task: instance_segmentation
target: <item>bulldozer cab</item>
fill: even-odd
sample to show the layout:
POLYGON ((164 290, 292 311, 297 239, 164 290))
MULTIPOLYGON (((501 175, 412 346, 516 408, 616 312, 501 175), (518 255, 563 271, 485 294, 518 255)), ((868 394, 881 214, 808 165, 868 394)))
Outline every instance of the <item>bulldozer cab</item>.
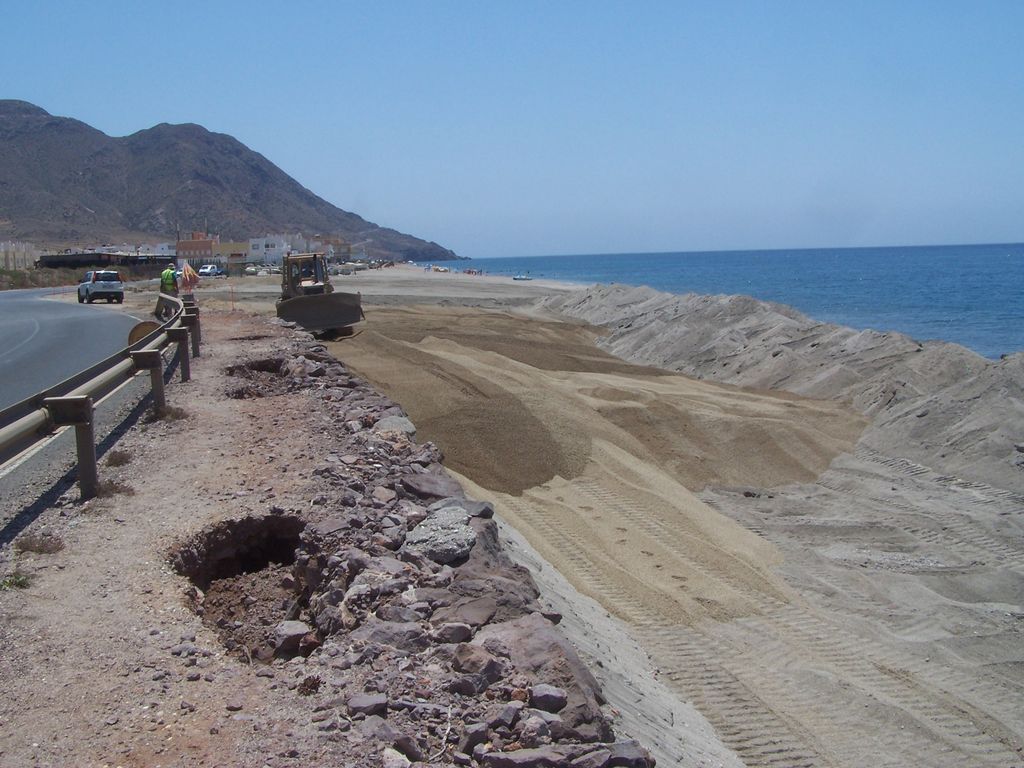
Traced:
POLYGON ((288 255, 284 257, 284 267, 282 271, 282 300, 297 297, 329 293, 333 290, 327 274, 326 260, 324 254, 316 253, 288 255))

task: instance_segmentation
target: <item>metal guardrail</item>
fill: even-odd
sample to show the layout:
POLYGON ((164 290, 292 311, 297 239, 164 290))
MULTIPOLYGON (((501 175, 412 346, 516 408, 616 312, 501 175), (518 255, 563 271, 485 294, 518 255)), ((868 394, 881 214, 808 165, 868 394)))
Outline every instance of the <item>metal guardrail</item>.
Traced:
POLYGON ((75 426, 79 485, 82 500, 94 497, 98 489, 94 425, 95 404, 143 370, 149 370, 155 410, 165 409, 162 352, 172 343, 176 344, 182 382, 188 381, 191 375, 189 347, 193 358, 200 355, 201 333, 198 308, 193 301, 165 296, 161 298, 175 307, 172 317, 150 334, 85 370, 0 412, 0 467, 38 444, 52 439, 58 427, 75 426))

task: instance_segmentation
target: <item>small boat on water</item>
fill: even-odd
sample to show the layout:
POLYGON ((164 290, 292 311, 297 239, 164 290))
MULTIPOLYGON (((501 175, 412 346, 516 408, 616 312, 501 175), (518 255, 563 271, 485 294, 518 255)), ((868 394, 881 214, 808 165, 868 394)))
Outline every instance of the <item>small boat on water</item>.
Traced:
POLYGON ((532 280, 528 273, 525 274, 521 273, 513 276, 512 280, 521 281, 525 281, 532 280))

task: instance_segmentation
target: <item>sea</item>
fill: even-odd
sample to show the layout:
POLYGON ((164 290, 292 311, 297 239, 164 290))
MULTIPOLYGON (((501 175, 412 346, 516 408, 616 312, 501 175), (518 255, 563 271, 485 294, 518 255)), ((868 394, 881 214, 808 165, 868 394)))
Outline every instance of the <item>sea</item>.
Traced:
POLYGON ((941 340, 959 343, 990 359, 1024 350, 1024 243, 1010 244, 656 253, 591 254, 474 259, 460 264, 498 275, 520 275, 582 284, 611 283, 648 286, 669 293, 742 294, 791 306, 817 320, 863 329, 901 332, 919 340, 941 340))

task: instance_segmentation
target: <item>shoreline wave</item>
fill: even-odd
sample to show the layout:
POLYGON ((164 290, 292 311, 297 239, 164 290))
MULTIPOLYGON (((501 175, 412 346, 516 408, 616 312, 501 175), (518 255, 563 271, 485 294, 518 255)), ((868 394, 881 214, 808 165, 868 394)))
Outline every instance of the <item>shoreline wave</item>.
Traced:
POLYGON ((943 340, 961 344, 990 359, 1024 350, 1024 308, 1017 297, 1024 292, 1024 244, 995 245, 845 249, 811 249, 796 251, 751 251, 562 256, 483 259, 473 263, 491 274, 506 276, 529 270, 534 278, 560 280, 578 287, 595 284, 628 284, 680 295, 742 295, 791 306, 819 320, 864 330, 897 331, 918 339, 943 340))

